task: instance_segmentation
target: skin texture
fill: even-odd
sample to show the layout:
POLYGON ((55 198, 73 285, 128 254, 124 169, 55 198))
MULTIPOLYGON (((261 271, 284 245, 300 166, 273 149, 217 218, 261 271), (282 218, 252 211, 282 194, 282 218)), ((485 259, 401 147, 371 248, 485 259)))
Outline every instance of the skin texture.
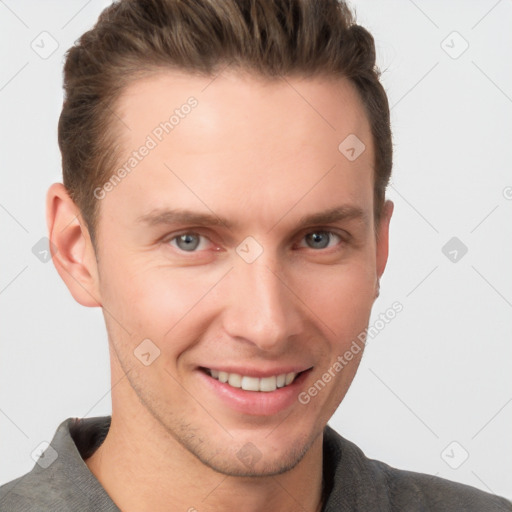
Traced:
POLYGON ((104 443, 86 463, 119 507, 125 512, 198 509, 204 511, 316 510, 320 500, 322 476, 322 430, 350 387, 360 361, 362 350, 306 406, 295 399, 284 408, 265 415, 265 402, 256 413, 241 412, 220 397, 199 368, 246 368, 248 372, 283 368, 310 369, 295 394, 311 387, 368 325, 371 308, 378 292, 378 279, 386 267, 391 202, 386 203, 380 224, 375 226, 373 212, 373 145, 365 111, 354 87, 346 79, 289 78, 271 82, 228 69, 214 79, 162 71, 128 86, 115 107, 123 163, 155 128, 193 95, 198 104, 101 200, 96 254, 79 211, 61 184, 53 184, 47 195, 47 217, 51 241, 57 247, 53 261, 74 298, 83 306, 102 307, 109 337, 112 374, 112 425, 104 443), (159 209, 185 209, 222 218, 231 223, 202 226, 188 222, 152 225, 137 220, 159 209), (301 224, 302 217, 340 207, 359 214, 330 223, 301 224), (355 134, 367 147, 357 159, 351 162, 337 148, 349 134, 355 134), (133 353, 145 338, 161 350, 159 357, 146 367, 133 353), (236 248, 249 236, 263 252, 251 264, 244 260, 236 248), (200 235, 196 251, 185 251, 175 237, 184 233, 200 235), (245 465, 236 454, 249 443, 259 460, 245 465), (326 248, 311 243, 311 233, 319 233, 328 243, 326 248))

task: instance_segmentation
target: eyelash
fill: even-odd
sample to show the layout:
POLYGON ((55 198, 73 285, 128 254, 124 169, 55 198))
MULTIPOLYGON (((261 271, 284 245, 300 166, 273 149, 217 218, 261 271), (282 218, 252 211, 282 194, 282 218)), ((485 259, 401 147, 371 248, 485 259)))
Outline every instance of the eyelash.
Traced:
MULTIPOLYGON (((339 238, 339 242, 334 247, 335 248, 342 244, 346 243, 349 236, 348 234, 344 236, 337 232, 324 228, 320 228, 306 232, 302 235, 300 240, 303 241, 306 237, 308 235, 316 233, 326 233, 332 236, 339 238)), ((198 237, 202 237, 212 243, 208 236, 205 235, 196 231, 185 231, 175 234, 171 237, 168 237, 163 240, 163 243, 171 245, 172 242, 184 235, 192 235, 198 237)), ((204 252, 200 250, 186 251, 176 246, 172 246, 181 254, 196 254, 204 252)), ((315 252, 325 252, 333 249, 333 247, 329 247, 319 249, 315 249, 310 247, 302 247, 304 248, 313 250, 315 252)))

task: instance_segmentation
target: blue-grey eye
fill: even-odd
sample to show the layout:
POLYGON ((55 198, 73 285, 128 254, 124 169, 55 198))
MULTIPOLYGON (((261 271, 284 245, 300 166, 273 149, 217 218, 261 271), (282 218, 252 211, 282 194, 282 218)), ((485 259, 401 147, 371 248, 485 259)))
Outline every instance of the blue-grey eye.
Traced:
POLYGON ((316 231, 306 235, 305 238, 307 244, 310 248, 319 249, 323 249, 329 247, 334 236, 340 238, 337 234, 327 231, 316 231))
POLYGON ((201 236, 191 233, 185 233, 176 237, 171 240, 176 242, 176 246, 180 249, 184 251, 192 251, 196 250, 199 245, 201 241, 201 236))

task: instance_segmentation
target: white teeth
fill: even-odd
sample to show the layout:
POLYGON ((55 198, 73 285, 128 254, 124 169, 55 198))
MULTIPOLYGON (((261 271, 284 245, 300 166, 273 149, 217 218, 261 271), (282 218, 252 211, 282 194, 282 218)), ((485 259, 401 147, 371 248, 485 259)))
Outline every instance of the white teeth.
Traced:
POLYGON ((228 375, 230 376, 229 377, 228 382, 230 386, 237 388, 240 388, 242 379, 241 375, 232 373, 228 375))
POLYGON ((276 384, 276 376, 262 378, 261 377, 260 382, 259 390, 264 392, 268 392, 275 391, 277 387, 276 384))
POLYGON ((242 389, 249 391, 259 391, 259 379, 257 378, 247 376, 243 376, 242 378, 241 385, 242 389))
POLYGON ((286 385, 288 385, 292 383, 296 375, 295 373, 288 373, 287 375, 286 373, 285 384, 286 385))
POLYGON ((292 372, 269 377, 260 378, 248 376, 243 376, 239 374, 215 370, 210 370, 210 376, 216 379, 223 383, 227 383, 231 386, 237 388, 242 388, 243 390, 250 391, 271 392, 288 385, 292 383, 298 374, 292 372))

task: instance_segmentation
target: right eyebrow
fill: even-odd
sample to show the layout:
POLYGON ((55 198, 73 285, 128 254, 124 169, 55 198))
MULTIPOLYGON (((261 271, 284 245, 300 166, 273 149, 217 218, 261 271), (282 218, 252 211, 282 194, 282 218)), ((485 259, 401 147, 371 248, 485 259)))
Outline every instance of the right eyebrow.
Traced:
POLYGON ((137 218, 136 222, 145 224, 151 226, 181 224, 186 224, 202 226, 218 226, 222 225, 228 229, 232 229, 234 223, 215 214, 197 212, 186 209, 155 209, 137 218))

